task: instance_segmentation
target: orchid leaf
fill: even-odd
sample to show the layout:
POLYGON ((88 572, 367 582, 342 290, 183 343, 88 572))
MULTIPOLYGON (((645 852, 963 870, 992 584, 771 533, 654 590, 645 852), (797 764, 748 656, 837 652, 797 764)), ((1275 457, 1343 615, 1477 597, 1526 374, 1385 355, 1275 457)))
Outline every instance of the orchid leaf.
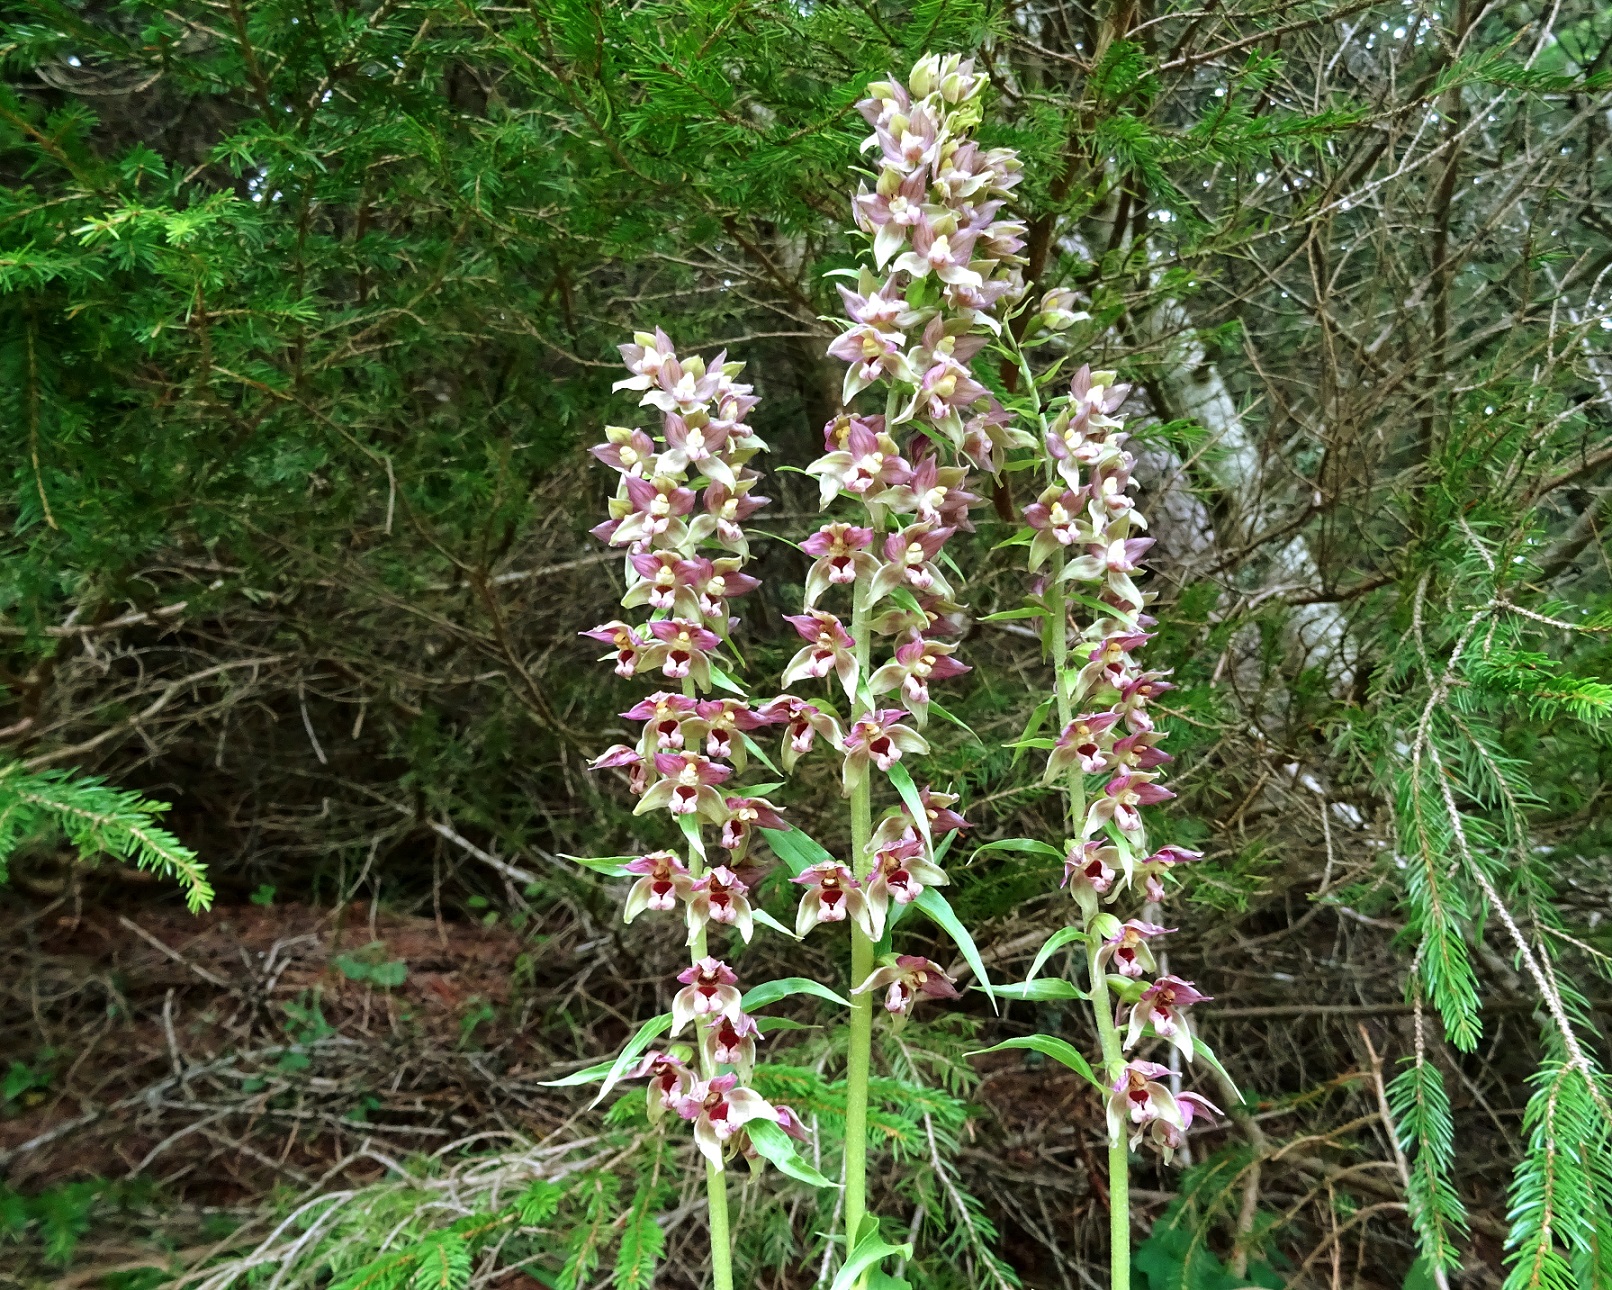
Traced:
POLYGON ((792 1141, 777 1124, 759 1119, 750 1121, 746 1127, 752 1144, 758 1152, 769 1160, 783 1173, 816 1187, 829 1188, 840 1186, 826 1177, 801 1157, 792 1141))
POLYGON ((971 935, 952 909, 948 901, 933 886, 924 890, 913 903, 949 934, 973 972, 980 988, 991 997, 995 1008, 993 989, 981 957, 971 935))
POLYGON ((923 613, 922 607, 914 595, 904 587, 897 586, 889 594, 889 599, 893 600, 899 607, 910 612, 923 613))
POLYGON ((802 830, 796 827, 787 831, 762 828, 761 832, 776 856, 789 867, 793 875, 797 876, 811 865, 834 859, 832 855, 802 830))
POLYGON ((783 1017, 760 1017, 755 1019, 758 1029, 763 1033, 769 1033, 775 1031, 801 1031, 822 1029, 820 1025, 810 1024, 783 1017))
POLYGON ((611 877, 622 877, 631 876, 624 866, 624 862, 637 858, 632 856, 588 857, 560 853, 560 858, 574 862, 598 873, 611 877))
POLYGON ((655 1038, 670 1029, 672 1022, 671 1013, 663 1013, 646 1022, 624 1048, 613 1064, 591 1105, 597 1105, 624 1076, 638 1056, 644 1052, 655 1038))
POLYGON ((1053 933, 1039 950, 1027 974, 1026 981, 1033 980, 1051 955, 1072 941, 1088 939, 1087 933, 1081 928, 1070 926, 1053 933))
POLYGON ((810 978, 790 977, 765 982, 746 993, 741 1000, 741 1007, 747 1012, 766 1006, 783 998, 799 994, 808 994, 849 1008, 850 1002, 826 986, 810 978))
POLYGON ((800 937, 790 928, 780 922, 761 908, 753 908, 752 913, 753 921, 760 924, 785 936, 792 940, 798 941, 800 937))
MULTIPOLYGON (((784 775, 782 771, 774 764, 768 755, 748 733, 740 732, 743 743, 747 751, 776 775, 784 775)), ((758 786, 745 791, 750 795, 759 795, 768 790, 758 786)))
POLYGON ((1032 1035, 1007 1040, 987 1049, 968 1054, 974 1056, 1010 1049, 1022 1049, 1034 1051, 1053 1058, 1082 1076, 1102 1092, 1108 1091, 1098 1079, 1085 1057, 1069 1043, 1056 1037, 1047 1035, 1032 1035))
POLYGON ((678 816, 679 827, 687 840, 692 850, 703 860, 706 856, 706 852, 698 823, 694 816, 685 814, 678 816))
MULTIPOLYGON (((1035 737, 1045 722, 1055 698, 1050 695, 1039 703, 1032 713, 1020 737, 1020 745, 1035 737)), ((1023 755, 1023 750, 1021 746, 1015 753, 1012 764, 1016 764, 1023 755)))
POLYGON ((984 742, 963 720, 932 699, 928 706, 928 711, 959 728, 972 739, 984 746, 984 742))
POLYGON ((616 1059, 612 1058, 576 1071, 562 1078, 539 1082, 541 1086, 556 1087, 567 1087, 590 1083, 605 1077, 613 1067, 616 1059))
POLYGON ((1015 546, 1028 545, 1034 540, 1035 530, 1029 526, 1025 526, 1013 535, 999 542, 991 550, 1000 550, 1015 546))
POLYGON ((933 847, 928 815, 917 787, 905 765, 897 760, 889 767, 888 776, 900 795, 923 838, 927 849, 932 853, 933 847))
POLYGON ((710 667, 711 681, 718 688, 741 697, 747 697, 746 692, 738 683, 721 668, 713 663, 710 667))
POLYGON ((1068 981, 1056 977, 1015 983, 999 984, 993 987, 994 993, 1005 998, 1027 1001, 1044 1001, 1087 998, 1085 993, 1068 981))
POLYGON ((601 1096, 622 1077, 617 1071, 624 1072, 628 1065, 646 1049, 651 1042, 670 1028, 672 1018, 670 1013, 663 1013, 645 1022, 614 1060, 597 1064, 558 1079, 540 1082, 543 1086, 558 1087, 573 1086, 604 1078, 608 1081, 599 1096, 601 1096))
POLYGON ((910 1259, 913 1247, 910 1243, 899 1246, 889 1245, 875 1229, 861 1239, 835 1277, 830 1290, 850 1290, 857 1285, 862 1273, 887 1258, 893 1256, 910 1259))
POLYGON ((983 854, 997 852, 1013 852, 1038 855, 1056 859, 1061 862, 1064 858, 1064 853, 1048 844, 1034 840, 1018 838, 1008 838, 984 844, 975 851, 970 859, 970 863, 983 854))
POLYGON ((1239 1104, 1246 1104, 1246 1100, 1211 1048, 1201 1037, 1194 1033, 1192 1039, 1195 1056, 1203 1059, 1208 1066, 1224 1081, 1225 1088, 1234 1094, 1239 1104))
POLYGON ((1019 620, 1035 617, 1043 617, 1047 615, 1046 609, 1040 606, 1028 606, 997 612, 976 620, 981 623, 990 623, 1019 620))

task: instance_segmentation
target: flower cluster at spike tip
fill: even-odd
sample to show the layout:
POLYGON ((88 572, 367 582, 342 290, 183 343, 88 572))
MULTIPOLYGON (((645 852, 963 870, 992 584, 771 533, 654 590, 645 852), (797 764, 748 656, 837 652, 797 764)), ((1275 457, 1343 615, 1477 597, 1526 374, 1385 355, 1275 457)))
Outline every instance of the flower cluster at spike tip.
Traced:
POLYGON ((678 822, 690 846, 688 861, 665 849, 631 859, 623 867, 634 878, 623 914, 628 923, 645 912, 682 913, 694 961, 678 977, 670 1037, 692 1030, 699 1059, 685 1049, 649 1053, 635 1072, 649 1081, 648 1104, 652 1121, 669 1111, 692 1123, 696 1146, 717 1170, 736 1155, 761 1167, 747 1125, 768 1118, 793 1137, 805 1137, 798 1117, 743 1085, 753 1068, 760 1027, 742 1009, 737 976, 727 964, 704 953, 707 930, 713 924, 732 928, 749 943, 755 922, 745 867, 754 828, 789 828, 765 798, 730 794, 729 781, 746 770, 751 731, 794 719, 792 711, 774 702, 755 709, 745 697, 704 697, 715 687, 738 691, 722 652, 738 622, 729 603, 760 585, 744 568, 751 554, 744 523, 769 500, 754 492, 761 477, 747 465, 765 446, 744 421, 757 402, 751 386, 737 380, 743 364, 679 357, 670 339, 658 329, 620 347, 629 375, 614 388, 641 392, 640 406, 657 410, 663 420, 658 438, 639 428, 611 427, 591 454, 618 473, 608 518, 593 534, 623 552, 628 588, 621 602, 625 611, 648 610, 643 623, 614 620, 582 633, 609 646, 606 658, 620 677, 653 675, 676 689, 657 689, 621 715, 642 725, 637 744, 615 744, 592 762, 593 769, 622 769, 638 799, 635 814, 664 810, 678 822), (727 863, 707 864, 701 824, 718 828, 727 863))
MULTIPOLYGON (((954 639, 965 621, 955 570, 944 549, 955 533, 973 531, 968 512, 983 499, 969 487, 970 467, 995 471, 1010 448, 1033 446, 1033 437, 1012 429, 1003 406, 975 378, 968 363, 1000 330, 1003 311, 1022 299, 1023 224, 999 214, 1022 169, 1013 150, 983 150, 972 136, 986 79, 962 58, 929 56, 916 64, 906 82, 874 81, 857 107, 872 129, 862 146, 876 160, 877 174, 852 200, 853 220, 871 238, 872 264, 854 272, 855 285, 837 284, 846 311, 841 333, 826 351, 846 364, 842 387, 845 409, 824 427, 824 453, 805 469, 818 480, 823 510, 844 497, 864 509, 858 520, 826 522, 801 548, 815 559, 806 579, 805 613, 790 620, 807 643, 786 668, 785 686, 832 676, 850 704, 850 715, 834 731, 846 797, 864 791, 873 770, 895 776, 897 764, 930 751, 923 733, 934 705, 930 685, 968 673, 954 639), (855 639, 832 602, 847 595, 861 634, 855 639), (882 412, 859 412, 854 403, 869 394, 883 394, 882 412), (871 657, 874 637, 885 641, 890 655, 881 662, 871 657)), ((872 830, 850 864, 821 862, 795 878, 806 889, 796 926, 802 935, 821 922, 851 921, 871 942, 881 939, 891 910, 948 881, 934 848, 946 834, 967 825, 951 808, 956 798, 918 789, 927 819, 917 820, 907 796, 872 830)), ((890 955, 855 992, 885 987, 885 1008, 900 1022, 918 999, 956 997, 945 972, 929 961, 890 955)), ((829 719, 827 698, 813 703, 829 719)))

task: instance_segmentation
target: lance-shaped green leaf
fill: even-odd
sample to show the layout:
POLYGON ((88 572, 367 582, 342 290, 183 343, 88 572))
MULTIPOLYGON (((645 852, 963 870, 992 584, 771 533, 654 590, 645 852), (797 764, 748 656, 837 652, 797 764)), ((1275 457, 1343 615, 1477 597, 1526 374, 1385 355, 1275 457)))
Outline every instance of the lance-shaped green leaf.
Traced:
POLYGON ((1026 1001, 1047 1001, 1065 999, 1084 999, 1086 995, 1070 982, 1054 978, 1013 983, 999 984, 992 987, 994 993, 1005 998, 1026 1001))
POLYGON ((686 814, 678 815, 679 827, 687 840, 691 849, 703 860, 706 856, 706 850, 701 836, 700 827, 694 816, 686 814))
POLYGON ((1067 1042, 1054 1036, 1042 1035, 1031 1035, 1008 1040, 989 1048, 968 1054, 969 1056, 982 1055, 1009 1049, 1023 1049, 1037 1052, 1054 1059, 1081 1075, 1099 1090, 1107 1091, 1083 1055, 1067 1042))
POLYGON ((719 667, 713 663, 710 667, 711 681, 717 687, 743 698, 747 697, 745 690, 735 680, 719 667))
POLYGON ((1235 1083, 1207 1043, 1195 1032, 1192 1036, 1194 1052, 1197 1057, 1201 1058, 1221 1077, 1227 1090, 1234 1094, 1239 1104, 1245 1104, 1246 1100, 1238 1089, 1235 1083))
MULTIPOLYGON (((767 753, 755 742, 749 734, 740 731, 743 743, 749 753, 757 759, 775 774, 782 775, 783 773, 771 760, 767 753)), ((750 795, 759 796, 772 789, 781 786, 780 783, 767 786, 759 786, 745 790, 750 795)))
POLYGON ((1027 605, 1017 608, 993 613, 977 620, 981 623, 994 623, 1046 616, 1047 612, 1044 607, 1033 605, 1027 605))
POLYGON ((595 857, 586 857, 560 853, 560 858, 571 861, 604 875, 612 877, 625 877, 630 876, 624 866, 627 861, 637 858, 629 856, 595 857))
POLYGON ((1007 838, 984 844, 975 850, 968 863, 985 854, 1007 852, 1035 855, 1055 859, 1062 863, 1064 859, 1064 853, 1048 844, 1030 839, 1016 838, 1007 838))
POLYGON ((804 1023, 789 1018, 775 1017, 760 1017, 755 1019, 758 1029, 763 1033, 770 1033, 774 1031, 811 1030, 821 1029, 821 1026, 804 1023))
POLYGON ((924 890, 913 903, 949 934, 973 972, 980 988, 994 1001, 993 989, 983 962, 971 935, 958 918, 948 902, 937 889, 930 887, 924 890))
POLYGON ((1068 926, 1053 933, 1039 950, 1026 976, 1027 981, 1033 980, 1052 954, 1072 941, 1088 939, 1088 934, 1081 928, 1068 926))
POLYGON ((846 1007, 850 1007, 850 1002, 822 983, 807 978, 791 977, 764 982, 745 993, 741 1000, 742 1010, 749 1012, 764 1007, 783 998, 799 994, 808 994, 846 1007))
POLYGON ((757 1151, 785 1174, 816 1187, 825 1188, 840 1186, 826 1177, 800 1156, 793 1142, 777 1124, 761 1119, 749 1121, 746 1126, 751 1142, 757 1151))
POLYGON ((859 1241, 844 1265, 838 1270, 830 1290, 852 1290, 863 1273, 885 1259, 893 1256, 910 1259, 912 1252, 912 1244, 893 1246, 884 1241, 875 1228, 859 1241))
POLYGON ((971 738, 983 746, 984 742, 963 720, 935 701, 931 700, 928 709, 930 713, 938 716, 956 726, 971 738))
POLYGON ((835 858, 801 829, 797 828, 785 831, 764 828, 760 830, 773 851, 790 869, 793 875, 798 876, 809 866, 835 858))
POLYGON ((1055 696, 1050 695, 1038 704, 1029 718, 1017 744, 1013 760, 1015 766, 1022 757, 1030 739, 1034 739, 1050 714, 1055 696))
POLYGON ((613 1061, 601 1063, 556 1080, 541 1082, 546 1086, 562 1087, 588 1083, 603 1077, 607 1082, 597 1097, 602 1098, 620 1079, 634 1059, 643 1053, 653 1041, 670 1028, 672 1020, 671 1013, 663 1013, 645 1022, 613 1061))
POLYGON ((917 787, 905 765, 898 761, 889 766, 888 776, 900 795, 924 840, 926 849, 932 853, 933 847, 928 815, 917 787))
POLYGON ((764 910, 759 908, 752 908, 752 920, 793 940, 800 939, 793 930, 785 926, 764 910))

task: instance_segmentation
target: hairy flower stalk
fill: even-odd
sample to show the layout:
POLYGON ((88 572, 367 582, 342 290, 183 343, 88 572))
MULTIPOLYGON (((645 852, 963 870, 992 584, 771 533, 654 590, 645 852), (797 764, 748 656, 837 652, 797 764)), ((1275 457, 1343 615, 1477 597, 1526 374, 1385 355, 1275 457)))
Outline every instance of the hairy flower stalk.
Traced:
MULTIPOLYGON (((1144 611, 1155 596, 1136 585, 1151 539, 1134 497, 1133 465, 1120 411, 1130 389, 1109 373, 1080 368, 1064 393, 1045 407, 1021 340, 1008 331, 1002 348, 1019 368, 1025 393, 1023 412, 1038 424, 1044 489, 1022 515, 1026 525, 1016 540, 1028 548, 1028 569, 1039 578, 1030 606, 1041 618, 1053 672, 1057 736, 1048 738, 1029 730, 1023 743, 1048 751, 1044 782, 1057 786, 1065 800, 1064 878, 1077 918, 1057 943, 1085 942, 1091 1012, 1100 1042, 1098 1068, 1110 1135, 1111 1274, 1113 1290, 1129 1290, 1130 1276, 1129 1151, 1145 1141, 1170 1160, 1195 1118, 1210 1118, 1218 1109, 1197 1094, 1170 1092, 1169 1069, 1132 1052, 1169 1043, 1188 1061, 1207 1052, 1192 1033, 1186 1010, 1205 999, 1189 982, 1160 973, 1151 944, 1174 930, 1136 917, 1124 922, 1103 908, 1125 895, 1154 908, 1165 898, 1165 876, 1174 866, 1201 858, 1180 846, 1151 847, 1143 810, 1174 796, 1159 782, 1169 757, 1152 711, 1152 702, 1171 688, 1165 674, 1148 670, 1142 656, 1156 622, 1144 611)), ((1030 344, 1076 320, 1054 291, 1022 339, 1030 344)), ((1089 1073, 1084 1060, 1072 1051, 1067 1064, 1089 1073)))
POLYGON ((750 553, 743 523, 768 501, 754 492, 760 477, 747 464, 764 446, 744 420, 757 401, 750 386, 736 381, 742 364, 679 357, 668 337, 658 330, 620 348, 630 374, 615 387, 641 392, 640 404, 662 414, 658 437, 638 428, 610 427, 592 455, 617 473, 618 490, 596 535, 623 554, 628 587, 621 606, 648 613, 643 623, 615 620, 582 633, 610 646, 605 658, 622 677, 650 677, 659 688, 621 715, 642 726, 636 743, 614 745, 593 762, 594 769, 623 769, 638 800, 635 815, 665 811, 687 841, 684 855, 661 849, 628 860, 619 871, 635 879, 626 897, 625 922, 647 913, 680 916, 691 964, 679 975, 668 1028, 673 1039, 687 1035, 693 1046, 646 1054, 633 1073, 649 1080, 648 1111, 653 1123, 670 1111, 691 1125, 695 1145, 704 1157, 715 1290, 732 1290, 733 1280, 724 1165, 737 1156, 760 1168, 757 1122, 771 1123, 792 1137, 804 1135, 797 1116, 747 1087, 761 1030, 744 1010, 737 975, 709 950, 713 925, 748 943, 763 915, 750 904, 749 854, 756 828, 788 829, 771 802, 735 789, 731 780, 745 772, 751 732, 794 715, 776 701, 753 707, 730 672, 723 650, 738 623, 730 603, 760 585, 744 568, 750 553), (740 697, 706 697, 716 686, 740 697))
POLYGON ((823 683, 822 714, 843 694, 849 707, 838 740, 852 836, 849 862, 825 861, 796 879, 807 887, 797 927, 844 921, 850 925, 852 1010, 849 1033, 845 1165, 847 1255, 867 1236, 867 1112, 875 993, 898 1024, 920 997, 955 997, 950 981, 937 966, 915 956, 876 955, 901 909, 947 881, 938 844, 963 821, 948 809, 953 801, 917 787, 909 767, 929 749, 922 731, 935 705, 930 685, 968 671, 950 640, 959 619, 957 571, 944 550, 981 498, 969 490, 968 468, 996 469, 1014 439, 1001 406, 976 379, 968 363, 1000 329, 999 313, 1022 296, 1022 224, 1000 217, 1004 197, 1019 180, 1019 161, 1010 150, 985 151, 971 138, 986 80, 966 60, 930 56, 915 65, 906 81, 873 82, 859 108, 873 130, 863 144, 878 169, 852 202, 856 225, 871 241, 870 260, 839 290, 847 312, 843 331, 827 351, 844 362, 844 411, 825 426, 825 453, 806 469, 819 480, 822 508, 846 498, 858 513, 829 521, 803 545, 811 557, 803 615, 792 620, 807 644, 788 665, 784 684, 823 683), (888 783, 897 802, 875 826, 874 790, 888 783))

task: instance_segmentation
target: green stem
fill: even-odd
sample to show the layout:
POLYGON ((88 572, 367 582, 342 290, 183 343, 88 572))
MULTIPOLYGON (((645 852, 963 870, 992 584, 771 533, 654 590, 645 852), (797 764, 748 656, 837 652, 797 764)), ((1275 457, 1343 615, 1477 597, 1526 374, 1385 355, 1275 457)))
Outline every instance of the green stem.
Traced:
MULTIPOLYGON (((853 994, 848 1037, 845 1142, 845 1210, 846 1254, 853 1248, 866 1211, 867 1119, 871 1053, 873 1001, 871 992, 853 994)), ((871 771, 851 794, 851 865, 859 880, 867 876, 871 859, 865 855, 871 835, 871 771)), ((851 632, 855 645, 859 680, 865 680, 870 671, 871 641, 868 606, 862 587, 853 589, 853 616, 851 632)), ((873 944, 854 923, 851 929, 851 983, 854 988, 866 980, 873 968, 873 944)), ((859 698, 852 703, 852 720, 861 714, 863 706, 859 698)))
MULTIPOLYGON (((1060 546, 1054 553, 1046 599, 1049 611, 1049 629, 1051 633, 1051 652, 1054 674, 1059 735, 1073 718, 1073 701, 1068 663, 1068 608, 1062 577, 1065 566, 1065 550, 1060 546)), ((1077 765, 1069 770, 1065 783, 1067 826, 1070 837, 1078 838, 1085 816, 1084 779, 1077 765)))
MULTIPOLYGON (((732 1247, 725 1172, 707 1160, 706 1165, 706 1183, 709 1233, 711 1246, 713 1290, 733 1290, 732 1247)), ((708 955, 707 929, 701 928, 690 948, 691 960, 696 963, 708 955)), ((688 867, 693 877, 700 878, 705 868, 698 849, 691 840, 688 853, 688 867)), ((696 1034, 695 1042, 700 1055, 699 1061, 702 1078, 709 1080, 716 1074, 715 1064, 709 1059, 696 1034)), ((683 688, 684 695, 695 697, 695 691, 692 678, 685 678, 683 688)))
POLYGON ((707 1160, 706 1168, 709 1226, 712 1249, 712 1290, 733 1290, 733 1278, 731 1264, 731 1245, 725 1173, 707 1160))
MULTIPOLYGON (((1045 600, 1049 612, 1050 650, 1054 672, 1059 734, 1075 715, 1068 662, 1069 608, 1062 576, 1066 563, 1062 546, 1054 552, 1045 600)), ((1129 1175, 1128 1148, 1123 1138, 1108 1149, 1111 1248, 1111 1290, 1131 1290, 1129 1175)), ((1090 945, 1088 953, 1091 1006, 1101 1045, 1106 1084, 1117 1079, 1125 1061, 1113 1019, 1113 1006, 1106 978, 1097 959, 1098 946, 1090 945)), ((1079 839, 1086 815, 1085 781, 1079 766, 1070 767, 1065 783, 1067 829, 1071 839, 1079 839)), ((1007 343, 1016 360, 1043 437, 1048 429, 1035 376, 1012 331, 1007 332, 1007 343)), ((1049 468, 1048 484, 1056 484, 1059 476, 1049 468)))
MULTIPOLYGON (((1130 1259, 1131 1226, 1130 1221, 1128 1148, 1122 1134, 1120 1140, 1110 1144, 1107 1154, 1110 1210, 1111 1290, 1131 1290, 1130 1259)), ((1090 996, 1104 1061, 1105 1083, 1113 1083, 1124 1064, 1118 1031, 1114 1026, 1112 1002, 1105 973, 1097 958, 1098 947, 1094 945, 1088 950, 1088 963, 1091 985, 1090 996)))

